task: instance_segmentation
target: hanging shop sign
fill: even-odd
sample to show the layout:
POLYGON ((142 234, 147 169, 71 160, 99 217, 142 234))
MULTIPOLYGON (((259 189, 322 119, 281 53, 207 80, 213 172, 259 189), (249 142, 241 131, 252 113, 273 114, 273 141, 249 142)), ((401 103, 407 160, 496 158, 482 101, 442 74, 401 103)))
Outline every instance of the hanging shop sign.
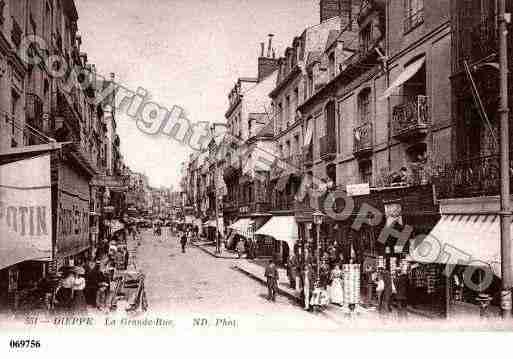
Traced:
POLYGON ((108 188, 112 191, 119 191, 124 192, 128 191, 128 186, 126 186, 122 178, 118 177, 110 176, 97 176, 91 180, 91 186, 104 187, 108 188))
POLYGON ((370 188, 369 183, 362 183, 360 184, 356 184, 346 185, 346 191, 348 196, 357 196, 366 195, 370 194, 370 188))
MULTIPOLYGON (((8 163, 0 166, 0 269, 26 260, 43 259, 50 259, 52 248, 52 221, 50 163, 50 154, 37 157, 8 163)), ((89 212, 89 203, 86 211, 89 212)))
POLYGON ((390 226, 395 223, 397 223, 401 225, 403 224, 402 213, 402 207, 400 203, 385 203, 384 206, 385 215, 386 219, 386 226, 390 226))

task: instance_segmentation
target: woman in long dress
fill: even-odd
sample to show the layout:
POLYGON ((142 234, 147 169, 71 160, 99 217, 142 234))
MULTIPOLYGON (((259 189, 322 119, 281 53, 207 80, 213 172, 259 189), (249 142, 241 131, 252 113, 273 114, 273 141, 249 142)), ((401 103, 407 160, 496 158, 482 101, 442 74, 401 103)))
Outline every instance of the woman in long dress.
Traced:
POLYGON ((87 311, 87 304, 85 298, 84 291, 86 284, 85 277, 84 279, 85 272, 82 267, 77 267, 75 271, 75 279, 73 283, 73 301, 72 308, 73 312, 78 313, 82 313, 87 311))
POLYGON ((330 277, 331 281, 330 292, 330 297, 331 303, 337 304, 342 306, 344 304, 343 299, 344 295, 343 294, 343 281, 342 279, 343 273, 341 270, 339 265, 337 264, 331 272, 330 277))

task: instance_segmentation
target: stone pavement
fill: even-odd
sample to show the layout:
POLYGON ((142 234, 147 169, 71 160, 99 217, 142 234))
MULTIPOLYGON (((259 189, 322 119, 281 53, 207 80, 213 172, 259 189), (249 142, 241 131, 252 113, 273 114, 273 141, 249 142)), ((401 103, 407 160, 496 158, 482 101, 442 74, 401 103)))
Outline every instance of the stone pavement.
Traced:
POLYGON ((197 241, 195 242, 191 242, 191 246, 192 245, 207 253, 212 256, 217 257, 215 258, 234 259, 239 259, 238 254, 234 251, 229 251, 221 247, 221 253, 216 253, 216 249, 215 242, 211 241, 212 242, 207 242, 197 241))
MULTIPOLYGON (((374 307, 359 308, 358 313, 351 314, 346 308, 338 306, 334 304, 330 304, 319 313, 323 314, 333 320, 339 321, 340 320, 345 320, 349 317, 353 316, 372 317, 378 315, 374 307)), ((234 266, 240 271, 259 282, 266 283, 266 279, 264 275, 264 270, 263 266, 252 262, 248 260, 241 260, 234 266)), ((278 268, 279 275, 278 288, 278 293, 301 303, 301 298, 298 290, 291 289, 287 275, 286 270, 282 268, 278 268)))

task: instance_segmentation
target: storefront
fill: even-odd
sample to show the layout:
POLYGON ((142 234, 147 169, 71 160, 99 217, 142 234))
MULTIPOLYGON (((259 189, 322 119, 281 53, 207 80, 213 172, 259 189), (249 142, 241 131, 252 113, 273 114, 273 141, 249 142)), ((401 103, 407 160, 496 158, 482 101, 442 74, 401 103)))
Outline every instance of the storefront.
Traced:
POLYGON ((53 259, 57 264, 57 268, 63 265, 82 263, 91 255, 90 228, 90 193, 89 184, 95 174, 94 170, 73 144, 63 146, 61 151, 55 153, 52 165, 52 175, 56 177, 57 184, 54 195, 53 210, 57 215, 55 219, 55 235, 53 255, 53 259))
POLYGON ((429 242, 436 241, 438 252, 433 251, 423 251, 423 242, 419 242, 418 250, 414 252, 412 260, 422 263, 435 263, 426 265, 437 266, 441 272, 445 268, 452 269, 451 276, 440 275, 440 280, 446 290, 443 294, 444 303, 446 307, 446 316, 451 317, 456 317, 462 314, 479 316, 483 298, 490 303, 489 313, 498 315, 501 307, 501 295, 510 296, 510 294, 501 293, 501 285, 500 210, 499 197, 476 197, 470 198, 444 199, 440 201, 441 218, 424 241, 429 242))
POLYGON ((7 154, 0 155, 0 309, 16 308, 26 295, 37 283, 44 276, 52 256, 52 242, 53 234, 52 217, 53 213, 52 202, 52 184, 50 175, 51 161, 51 155, 46 151, 26 153, 17 150, 7 154))
POLYGON ((280 264, 285 265, 292 253, 294 253, 298 239, 298 227, 294 216, 273 216, 261 227, 254 233, 257 241, 269 241, 270 239, 271 254, 280 264))
MULTIPOLYGON (((347 193, 353 194, 351 190, 341 191, 330 190, 315 194, 316 207, 322 209, 320 224, 314 224, 314 207, 310 201, 310 194, 303 195, 295 213, 299 234, 299 252, 302 263, 310 263, 315 272, 318 264, 331 268, 337 264, 359 264, 360 274, 361 302, 368 304, 376 304, 378 299, 375 292, 375 274, 378 267, 382 267, 394 276, 397 270, 406 259, 409 251, 409 239, 421 234, 428 234, 440 218, 438 207, 435 202, 432 186, 420 186, 373 188, 367 188, 367 193, 358 194, 348 197, 347 193), (405 241, 399 241, 391 232, 400 233, 406 229, 412 231, 405 241)), ((409 305, 440 314, 445 310, 444 302, 445 282, 440 279, 440 271, 438 265, 414 263, 415 271, 411 278, 413 289, 409 296, 409 305), (419 288, 420 281, 414 281, 422 276, 425 280, 419 288)))

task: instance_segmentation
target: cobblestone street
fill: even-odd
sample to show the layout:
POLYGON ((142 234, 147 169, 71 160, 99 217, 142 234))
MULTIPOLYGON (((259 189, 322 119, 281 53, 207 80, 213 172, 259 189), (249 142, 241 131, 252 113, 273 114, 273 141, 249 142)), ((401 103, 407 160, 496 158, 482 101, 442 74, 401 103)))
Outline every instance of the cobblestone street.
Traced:
POLYGON ((212 318, 237 318, 239 326, 251 329, 303 330, 308 329, 335 329, 339 326, 321 315, 310 314, 286 297, 278 296, 275 304, 266 299, 266 287, 233 268, 237 260, 217 259, 192 246, 188 247, 185 254, 181 253, 181 248, 176 238, 168 234, 168 229, 164 229, 161 241, 147 231, 143 235, 143 242, 137 253, 138 268, 146 274, 146 289, 151 312, 163 313, 191 318, 195 315, 212 318))

